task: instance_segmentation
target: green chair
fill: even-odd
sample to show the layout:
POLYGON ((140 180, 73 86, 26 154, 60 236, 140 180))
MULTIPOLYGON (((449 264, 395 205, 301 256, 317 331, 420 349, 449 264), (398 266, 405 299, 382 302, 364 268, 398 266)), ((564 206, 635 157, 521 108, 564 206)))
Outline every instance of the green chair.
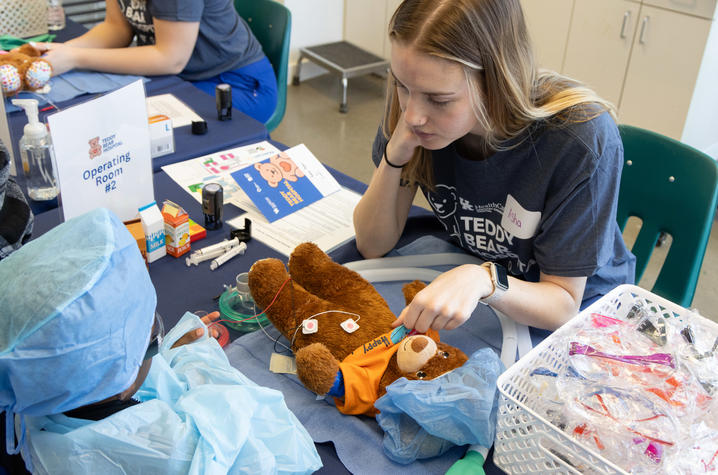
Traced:
POLYGON ((278 126, 284 115, 286 108, 287 82, 290 38, 291 28, 291 13, 284 5, 272 0, 234 0, 234 5, 237 12, 249 25, 254 35, 262 46, 265 54, 273 66, 277 80, 277 104, 274 112, 265 124, 266 128, 271 132, 278 126))
POLYGON ((642 220, 642 226, 631 251, 636 257, 636 283, 640 280, 661 233, 672 235, 672 243, 654 286, 651 291, 684 307, 689 307, 692 302, 716 210, 718 193, 718 165, 711 157, 685 144, 653 132, 622 124, 619 128, 624 147, 624 162, 618 202, 617 221, 623 231, 629 217, 634 216, 642 220))

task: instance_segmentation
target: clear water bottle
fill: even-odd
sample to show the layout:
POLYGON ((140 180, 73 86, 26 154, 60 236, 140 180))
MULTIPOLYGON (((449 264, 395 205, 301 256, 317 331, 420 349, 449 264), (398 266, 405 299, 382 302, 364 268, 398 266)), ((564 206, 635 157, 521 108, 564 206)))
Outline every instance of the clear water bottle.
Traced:
POLYGON ((66 24, 65 14, 63 9, 61 0, 47 0, 48 20, 48 30, 55 31, 60 30, 65 28, 66 24))

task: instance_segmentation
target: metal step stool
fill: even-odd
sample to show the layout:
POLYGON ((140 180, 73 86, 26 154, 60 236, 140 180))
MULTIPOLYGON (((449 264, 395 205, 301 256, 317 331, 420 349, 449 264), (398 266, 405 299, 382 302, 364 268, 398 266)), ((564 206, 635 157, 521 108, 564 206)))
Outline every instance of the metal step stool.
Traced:
POLYGON ((342 86, 342 97, 339 109, 340 113, 346 113, 348 109, 347 104, 347 92, 348 78, 354 77, 371 73, 388 72, 390 62, 384 59, 345 41, 339 41, 300 49, 300 53, 292 82, 293 86, 299 85, 299 77, 302 60, 306 59, 313 62, 335 74, 341 76, 342 86))

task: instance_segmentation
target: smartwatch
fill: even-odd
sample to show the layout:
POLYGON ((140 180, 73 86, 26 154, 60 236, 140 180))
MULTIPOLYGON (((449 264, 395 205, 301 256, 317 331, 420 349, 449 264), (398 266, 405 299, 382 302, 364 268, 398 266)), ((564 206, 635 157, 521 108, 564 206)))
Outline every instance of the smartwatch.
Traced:
POLYGON ((500 264, 492 262, 486 262, 481 265, 489 270, 493 287, 493 292, 479 301, 482 303, 487 304, 495 300, 505 293, 509 288, 508 276, 506 268, 500 264))

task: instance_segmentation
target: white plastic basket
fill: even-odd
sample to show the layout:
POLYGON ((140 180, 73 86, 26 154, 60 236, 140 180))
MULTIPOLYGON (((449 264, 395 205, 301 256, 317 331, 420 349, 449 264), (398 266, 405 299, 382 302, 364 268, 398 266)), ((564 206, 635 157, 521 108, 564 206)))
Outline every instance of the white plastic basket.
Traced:
POLYGON ((0 0, 0 35, 9 35, 24 38, 48 33, 47 20, 47 4, 46 0, 0 0))
POLYGON ((497 429, 494 451, 494 463, 509 474, 541 473, 582 474, 586 473, 627 474, 623 469, 577 441, 544 418, 551 402, 537 393, 538 389, 531 381, 531 374, 534 369, 542 367, 558 373, 565 363, 565 337, 574 334, 577 329, 583 326, 590 313, 613 315, 620 308, 629 308, 636 303, 644 305, 668 320, 676 319, 718 332, 718 325, 650 292, 635 286, 625 285, 618 287, 597 301, 534 348, 499 377, 497 383, 500 393, 497 429))

